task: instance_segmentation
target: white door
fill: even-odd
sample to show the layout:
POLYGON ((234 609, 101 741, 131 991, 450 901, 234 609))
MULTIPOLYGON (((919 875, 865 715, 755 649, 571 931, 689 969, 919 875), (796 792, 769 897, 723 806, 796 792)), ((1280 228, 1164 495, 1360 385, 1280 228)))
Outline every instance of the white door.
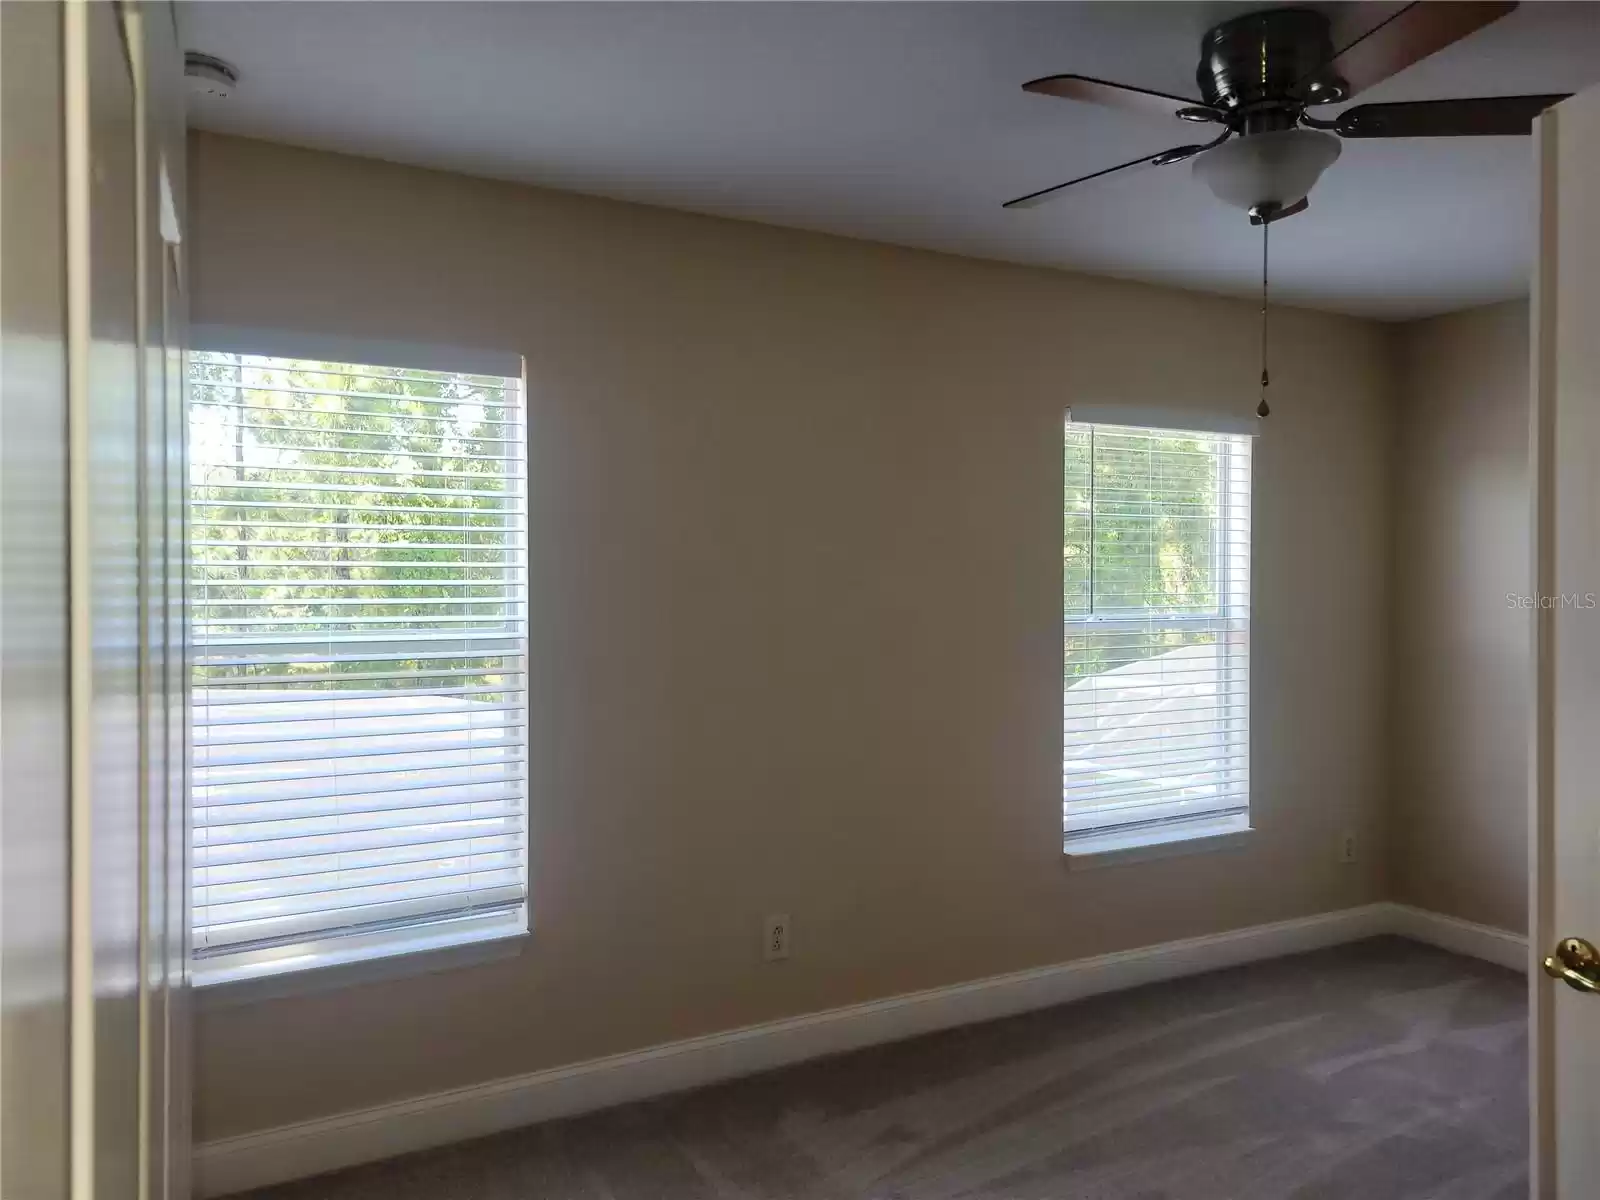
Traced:
POLYGON ((1541 118, 1536 133, 1540 183, 1540 240, 1533 294, 1533 477, 1536 482, 1534 580, 1547 605, 1536 610, 1533 773, 1533 937, 1536 960, 1568 973, 1572 986, 1541 971, 1532 971, 1534 1197, 1574 1200, 1600 1195, 1600 989, 1600 963, 1590 966, 1577 946, 1556 957, 1563 938, 1600 943, 1600 606, 1600 322, 1600 88, 1560 104, 1541 118))
POLYGON ((181 226, 182 153, 181 64, 171 11, 161 4, 0 3, 0 151, 0 726, 0 1200, 179 1200, 187 1193, 182 907, 169 905, 183 890, 183 697, 181 486, 182 270, 171 249, 181 226))

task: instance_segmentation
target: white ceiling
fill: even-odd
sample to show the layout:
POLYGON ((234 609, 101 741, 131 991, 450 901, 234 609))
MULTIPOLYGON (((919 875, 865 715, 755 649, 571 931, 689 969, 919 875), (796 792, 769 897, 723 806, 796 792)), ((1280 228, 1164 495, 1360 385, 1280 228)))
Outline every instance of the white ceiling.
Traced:
MULTIPOLYGON (((242 79, 234 98, 194 104, 190 118, 197 127, 449 170, 989 258, 1051 265, 1240 295, 1259 287, 1259 232, 1190 177, 1188 164, 1098 182, 1040 210, 1001 211, 1004 199, 1192 139, 1194 128, 1027 94, 1018 85, 1040 75, 1070 71, 1190 95, 1201 33, 1216 20, 1263 4, 924 2, 829 3, 275 2, 196 0, 180 16, 185 45, 234 62, 242 79)), ((1273 230, 1274 296, 1291 303, 1376 317, 1410 318, 1525 293, 1534 203, 1530 138, 1350 142, 1313 194, 1311 211, 1273 230)), ((1575 90, 1600 80, 1600 4, 1529 2, 1507 17, 1363 95, 1361 101, 1575 90)))

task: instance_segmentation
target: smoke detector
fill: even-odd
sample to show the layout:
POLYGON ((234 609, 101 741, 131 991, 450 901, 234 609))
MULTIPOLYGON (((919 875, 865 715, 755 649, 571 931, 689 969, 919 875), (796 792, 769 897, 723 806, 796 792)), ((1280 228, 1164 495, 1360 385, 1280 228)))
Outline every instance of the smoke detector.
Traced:
POLYGON ((238 82, 238 72, 231 64, 217 57, 191 50, 185 53, 185 74, 190 95, 218 99, 227 99, 236 89, 238 82))

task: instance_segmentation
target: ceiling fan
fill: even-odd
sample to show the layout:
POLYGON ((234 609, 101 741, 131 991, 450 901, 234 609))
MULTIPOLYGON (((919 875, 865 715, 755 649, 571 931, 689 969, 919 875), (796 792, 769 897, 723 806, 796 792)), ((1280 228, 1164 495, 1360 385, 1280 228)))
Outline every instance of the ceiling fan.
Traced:
POLYGON ((1008 202, 1006 208, 1029 208, 1061 196, 1066 189, 1119 172, 1194 160, 1192 171, 1221 200, 1248 212, 1252 224, 1263 225, 1306 211, 1308 192, 1341 152, 1341 139, 1527 135, 1537 114, 1567 97, 1559 94, 1365 104, 1346 109, 1327 121, 1313 114, 1318 107, 1342 102, 1515 10, 1515 2, 1430 0, 1399 5, 1345 4, 1334 21, 1317 9, 1283 8, 1246 14, 1220 23, 1203 35, 1197 77, 1199 100, 1072 74, 1048 76, 1023 84, 1025 91, 1213 126, 1213 139, 1166 150, 1026 194, 1008 202), (1368 27, 1336 36, 1336 24, 1368 27), (1390 15, 1374 24, 1370 15, 1374 9, 1390 15))

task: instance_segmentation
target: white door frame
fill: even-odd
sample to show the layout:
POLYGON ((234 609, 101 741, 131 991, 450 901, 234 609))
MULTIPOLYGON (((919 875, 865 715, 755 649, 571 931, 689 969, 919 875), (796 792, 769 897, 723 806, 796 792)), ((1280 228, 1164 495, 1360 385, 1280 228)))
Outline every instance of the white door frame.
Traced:
MULTIPOLYGON (((1528 972, 1530 1035, 1530 1196, 1536 1200, 1555 1200, 1555 1127, 1553 1105, 1553 991, 1538 965, 1542 949, 1553 944, 1553 882, 1547 865, 1554 860, 1554 687, 1554 611, 1536 604, 1532 610, 1529 751, 1529 948, 1528 972)), ((1542 268, 1545 251, 1555 242, 1556 115, 1548 112, 1535 122, 1534 135, 1537 185, 1539 190, 1538 236, 1530 294, 1530 462, 1532 534, 1530 539, 1532 594, 1536 597, 1555 596, 1554 375, 1547 367, 1554 354, 1555 273, 1542 268)))

